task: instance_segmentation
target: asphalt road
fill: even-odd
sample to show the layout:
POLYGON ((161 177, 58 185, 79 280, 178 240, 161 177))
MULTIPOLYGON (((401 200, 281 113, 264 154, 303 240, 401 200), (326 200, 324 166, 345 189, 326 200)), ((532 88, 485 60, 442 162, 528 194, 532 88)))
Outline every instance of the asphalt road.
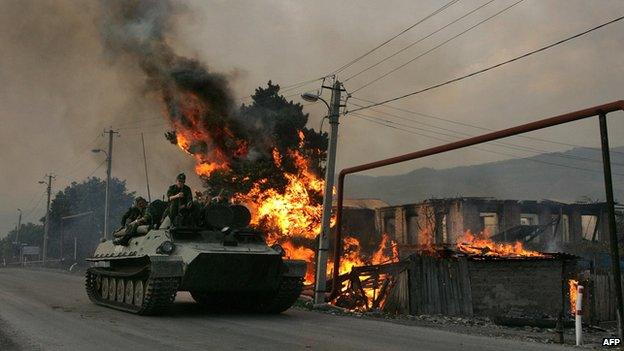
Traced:
POLYGON ((14 269, 0 269, 0 350, 238 350, 467 350, 564 350, 559 346, 460 334, 420 327, 292 309, 280 315, 212 314, 202 310, 186 293, 179 293, 170 315, 161 317, 143 317, 112 310, 92 304, 84 292, 83 279, 79 276, 50 271, 14 269))

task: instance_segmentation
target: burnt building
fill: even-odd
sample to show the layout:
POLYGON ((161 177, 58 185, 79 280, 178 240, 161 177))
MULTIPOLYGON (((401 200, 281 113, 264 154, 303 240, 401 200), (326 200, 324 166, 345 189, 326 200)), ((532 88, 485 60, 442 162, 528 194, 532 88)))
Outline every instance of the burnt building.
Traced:
POLYGON ((343 205, 343 212, 342 231, 346 236, 356 237, 365 248, 370 250, 376 247, 379 243, 381 239, 381 233, 379 230, 379 226, 376 220, 376 213, 381 208, 387 208, 389 204, 377 199, 345 199, 343 205))
POLYGON ((378 208, 375 220, 379 231, 390 234, 401 245, 406 246, 428 244, 453 244, 469 229, 473 234, 486 231, 489 237, 496 241, 503 242, 522 241, 532 248, 543 251, 562 251, 567 245, 585 241, 589 241, 606 243, 608 239, 608 230, 607 209, 605 203, 566 203, 548 200, 537 201, 517 200, 501 200, 489 198, 461 197, 444 199, 430 199, 419 203, 378 208), (433 242, 422 242, 427 239, 433 242))

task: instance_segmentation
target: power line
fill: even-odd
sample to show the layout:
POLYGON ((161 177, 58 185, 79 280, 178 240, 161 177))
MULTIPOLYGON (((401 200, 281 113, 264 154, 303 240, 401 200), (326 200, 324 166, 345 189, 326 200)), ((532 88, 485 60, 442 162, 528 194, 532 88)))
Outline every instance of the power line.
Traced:
MULTIPOLYGON (((490 132, 495 130, 493 129, 484 127, 451 119, 431 115, 387 104, 379 107, 383 108, 387 108, 423 117, 429 119, 437 120, 449 123, 490 132)), ((550 139, 539 138, 526 135, 517 135, 514 137, 554 144, 563 146, 584 148, 586 146, 563 142, 550 139)), ((395 115, 385 111, 379 110, 370 110, 409 121, 417 122, 417 123, 439 129, 449 131, 451 130, 425 123, 419 120, 395 115)), ((355 97, 351 97, 351 99, 369 103, 375 103, 375 101, 355 97)), ((364 107, 364 106, 351 102, 350 104, 360 107, 364 107)), ((613 151, 610 152, 624 155, 624 152, 613 151)))
MULTIPOLYGON (((546 150, 533 147, 498 141, 496 141, 491 144, 496 145, 510 149, 526 152, 531 152, 537 154, 547 154, 546 157, 556 157, 602 164, 602 160, 595 159, 581 156, 570 155, 561 153, 562 154, 555 154, 553 150, 546 150)), ((455 135, 447 134, 424 128, 418 127, 412 125, 404 124, 374 116, 367 115, 355 112, 356 115, 375 119, 398 125, 422 131, 436 134, 457 139, 461 138, 455 135)), ((475 136, 471 134, 443 128, 440 129, 465 136, 470 137, 475 136)), ((613 165, 624 166, 622 163, 612 162, 613 165)))
POLYGON ((497 0, 490 0, 485 3, 463 15, 425 36, 415 41, 381 60, 346 78, 343 82, 346 82, 373 68, 386 61, 407 50, 417 44, 425 40, 448 27, 470 15, 493 2, 497 0))
POLYGON ((94 173, 101 168, 107 161, 108 160, 104 160, 86 177, 87 179, 92 177, 94 173))
POLYGON ((122 126, 135 124, 150 121, 157 120, 161 120, 164 118, 160 117, 153 117, 144 119, 129 121, 118 123, 116 123, 116 126, 122 126))
MULTIPOLYGON (((322 76, 324 77, 320 77, 295 83, 282 87, 279 88, 282 93, 288 91, 306 86, 312 83, 320 81, 326 78, 328 76, 322 76)), ((254 95, 247 95, 247 96, 240 98, 240 100, 250 99, 254 95)))
POLYGON ((125 130, 136 129, 140 129, 154 127, 168 126, 170 124, 168 123, 159 123, 157 124, 141 126, 134 126, 128 127, 118 128, 118 130, 125 130))
MULTIPOLYGON (((437 129, 470 137, 474 136, 474 134, 464 132, 437 126, 420 121, 389 113, 389 112, 371 109, 371 111, 377 112, 392 117, 426 126, 437 129)), ((537 148, 515 144, 502 142, 495 142, 493 143, 509 146, 515 148, 521 148, 537 152, 545 152, 550 153, 555 151, 549 150, 545 150, 537 148)), ((541 140, 539 141, 549 142, 557 144, 562 144, 574 147, 584 147, 580 145, 561 143, 547 139, 535 138, 521 135, 517 135, 516 137, 523 138, 541 140)), ((566 155, 560 155, 560 157, 567 158, 571 158, 593 162, 602 163, 602 161, 580 156, 566 155)), ((493 131, 493 129, 485 128, 481 128, 477 126, 473 127, 488 131, 493 131)), ((433 133, 444 134, 431 130, 423 129, 421 130, 429 131, 433 133)), ((624 166, 622 163, 611 163, 617 165, 624 166)), ((614 153, 624 154, 624 153, 616 151, 611 151, 614 153)), ((380 117, 372 116, 367 117, 381 119, 380 117)), ((361 107, 362 105, 351 103, 351 104, 361 107)), ((417 112, 407 110, 403 110, 415 113, 417 112)), ((446 119, 438 118, 439 119, 447 121, 446 119)), ((392 123, 396 123, 398 122, 388 121, 392 123)), ((433 118, 433 116, 425 115, 433 118)), ((467 125, 470 126, 474 125, 467 125)))
MULTIPOLYGON (((60 174, 56 174, 64 178, 71 180, 72 176, 79 170, 81 169, 84 164, 88 159, 89 158, 83 157, 76 164, 69 172, 65 172, 65 175, 60 174)), ((93 143, 102 135, 97 135, 95 139, 94 139, 88 144, 89 146, 85 152, 83 152, 83 156, 86 152, 86 154, 90 154, 92 149, 97 148, 98 148, 103 144, 104 140, 102 138, 97 144, 93 143)))
POLYGON ((24 221, 27 220, 30 216, 32 214, 38 209, 46 193, 45 191, 43 192, 42 192, 40 197, 36 204, 28 211, 26 215, 24 215, 24 221))
POLYGON ((385 104, 428 91, 465 79, 478 75, 507 64, 527 57, 577 38, 594 31, 611 24, 615 23, 624 19, 624 15, 617 18, 592 28, 582 32, 548 45, 513 58, 488 67, 469 74, 452 79, 420 90, 389 99, 356 109, 350 112, 357 111, 385 104))
POLYGON ((372 80, 352 91, 354 93, 359 91, 382 79, 404 67, 422 57, 434 51, 453 40, 465 34, 484 23, 485 23, 494 18, 505 12, 524 1, 525 0, 519 0, 514 3, 506 7, 494 14, 463 31, 421 54, 399 66, 391 70, 372 80))
MULTIPOLYGON (((402 31, 378 45, 374 48, 370 50, 333 71, 329 74, 321 77, 294 83, 280 88, 282 93, 299 88, 324 79, 340 72, 349 67, 390 42, 400 36, 427 20, 441 12, 461 0, 452 0, 447 3, 430 14, 426 16, 402 31)), ((239 99, 244 100, 252 97, 254 95, 248 95, 239 99)), ((290 95, 292 96, 299 95, 299 93, 290 95)))
MULTIPOLYGON (((529 158, 525 156, 521 156, 513 154, 496 151, 491 150, 478 147, 471 147, 477 150, 494 154, 517 158, 520 158, 531 161, 550 165, 555 166, 573 169, 594 173, 598 173, 602 174, 602 172, 594 170, 581 167, 566 165, 561 164, 547 161, 540 160, 533 158, 529 158)), ((353 114, 354 117, 358 118, 387 127, 405 132, 412 134, 446 142, 451 142, 454 140, 448 140, 416 132, 406 129, 386 124, 373 119, 370 119, 366 117, 363 117, 359 114, 353 114)), ((613 175, 624 177, 624 174, 613 173, 613 175)))
POLYGON ((331 73, 333 74, 337 74, 359 61, 370 54, 384 46, 393 40, 409 31, 415 27, 436 15, 459 1, 460 0, 452 0, 447 3, 433 12, 393 36, 361 55, 345 64, 331 73))

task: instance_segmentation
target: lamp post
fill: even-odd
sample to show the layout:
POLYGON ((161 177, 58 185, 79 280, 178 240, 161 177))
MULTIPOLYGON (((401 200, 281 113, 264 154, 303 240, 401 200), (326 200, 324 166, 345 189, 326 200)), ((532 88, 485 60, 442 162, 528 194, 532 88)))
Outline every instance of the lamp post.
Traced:
POLYGON ((316 259, 316 271, 315 280, 314 303, 317 305, 325 303, 327 262, 328 257, 329 241, 330 224, 332 205, 332 200, 336 155, 339 119, 340 99, 342 89, 340 83, 337 79, 331 89, 332 91, 331 104, 329 104, 317 94, 309 93, 305 93, 301 95, 302 99, 309 102, 316 102, 320 100, 327 106, 329 114, 329 121, 331 128, 327 156, 325 179, 325 184, 323 198, 322 224, 321 231, 319 235, 318 249, 316 259))

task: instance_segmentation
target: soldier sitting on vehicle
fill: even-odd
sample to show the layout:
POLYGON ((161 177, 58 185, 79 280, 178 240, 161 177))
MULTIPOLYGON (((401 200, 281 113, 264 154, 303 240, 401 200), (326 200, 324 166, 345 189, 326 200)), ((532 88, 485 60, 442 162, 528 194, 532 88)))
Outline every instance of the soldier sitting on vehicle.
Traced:
POLYGON ((165 218, 159 228, 167 228, 172 225, 177 226, 183 221, 177 216, 180 214, 184 215, 187 209, 191 206, 193 199, 191 189, 185 183, 186 177, 184 173, 180 173, 176 179, 176 183, 170 186, 167 192, 167 198, 169 202, 169 206, 167 210, 165 218))
POLYGON ((144 233, 138 233, 139 226, 147 226, 147 230, 152 223, 150 214, 146 211, 148 203, 143 197, 137 197, 135 200, 134 205, 126 212, 122 218, 122 228, 113 234, 115 238, 112 242, 116 245, 128 245, 130 239, 138 234, 146 234, 144 233))

